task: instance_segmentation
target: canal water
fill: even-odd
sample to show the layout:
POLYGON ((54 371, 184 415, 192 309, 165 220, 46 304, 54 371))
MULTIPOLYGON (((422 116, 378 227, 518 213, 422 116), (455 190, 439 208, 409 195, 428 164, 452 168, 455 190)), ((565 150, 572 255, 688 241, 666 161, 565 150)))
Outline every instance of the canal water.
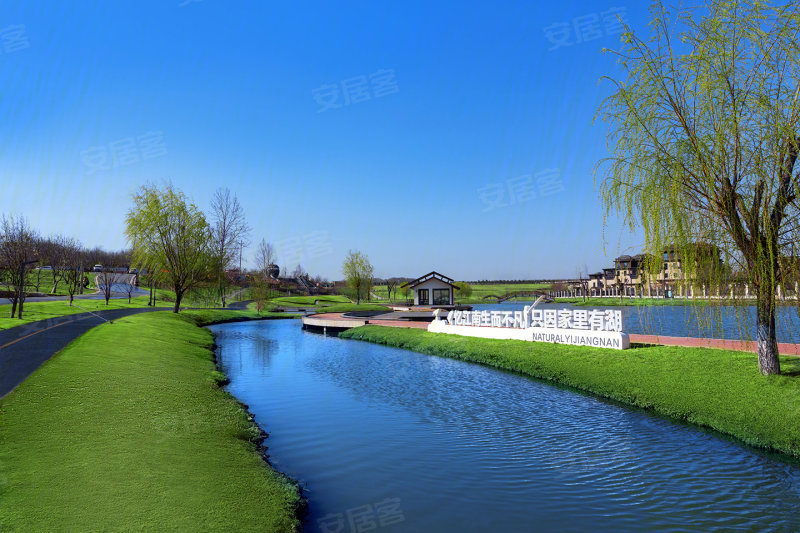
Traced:
MULTIPOLYGON (((738 307, 713 305, 705 306, 686 305, 666 306, 613 306, 613 300, 609 299, 609 306, 602 309, 614 308, 622 310, 624 329, 626 333, 691 337, 708 337, 712 338, 753 340, 755 336, 755 306, 738 307)), ((776 323, 778 342, 800 343, 800 306, 780 306, 776 323)), ((481 310, 520 310, 534 302, 521 301, 496 304, 476 305, 472 309, 481 310)), ((573 307, 571 304, 555 304, 540 304, 537 308, 558 308, 573 307)), ((593 307, 574 307, 588 310, 593 307)))
POLYGON ((271 435, 265 442, 273 466, 302 483, 311 506, 306 530, 327 532, 398 531, 420 532, 625 531, 673 530, 690 531, 725 530, 800 531, 800 466, 780 457, 755 451, 720 436, 545 383, 469 363, 302 331, 298 320, 230 323, 210 327, 216 333, 220 365, 230 378, 229 392, 248 405, 258 424, 271 435))

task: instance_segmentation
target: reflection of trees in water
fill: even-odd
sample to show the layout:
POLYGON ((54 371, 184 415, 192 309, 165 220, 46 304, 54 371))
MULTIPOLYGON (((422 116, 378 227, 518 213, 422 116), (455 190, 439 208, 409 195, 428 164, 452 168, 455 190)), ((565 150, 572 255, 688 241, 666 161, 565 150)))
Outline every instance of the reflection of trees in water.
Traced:
POLYGON ((215 341, 217 345, 217 357, 224 371, 232 378, 234 374, 242 375, 247 368, 254 366, 262 373, 270 368, 273 356, 278 351, 279 345, 278 340, 265 336, 264 332, 255 328, 256 323, 242 323, 235 326, 227 325, 210 327, 215 333, 215 341))

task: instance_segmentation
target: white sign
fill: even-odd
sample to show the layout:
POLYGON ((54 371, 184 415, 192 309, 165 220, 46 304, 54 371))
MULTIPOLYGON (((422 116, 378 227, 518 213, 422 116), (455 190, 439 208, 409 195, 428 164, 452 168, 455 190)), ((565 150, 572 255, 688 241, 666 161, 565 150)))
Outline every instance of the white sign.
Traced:
POLYGON ((537 309, 533 306, 525 306, 523 310, 513 311, 449 311, 446 320, 440 320, 438 314, 427 330, 433 332, 448 333, 496 339, 512 339, 586 346, 592 346, 625 349, 629 347, 628 335, 623 332, 622 314, 620 310, 576 309, 537 309))

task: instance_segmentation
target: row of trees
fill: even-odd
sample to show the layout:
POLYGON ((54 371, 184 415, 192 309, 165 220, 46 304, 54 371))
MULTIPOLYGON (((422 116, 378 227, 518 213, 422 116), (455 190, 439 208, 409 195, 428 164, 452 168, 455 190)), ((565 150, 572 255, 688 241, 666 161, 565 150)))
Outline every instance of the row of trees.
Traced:
MULTIPOLYGON (((29 292, 48 292, 55 295, 60 289, 69 296, 69 305, 73 304, 75 295, 80 294, 89 282, 85 274, 95 264, 124 267, 130 263, 130 255, 127 251, 111 252, 99 248, 87 249, 75 238, 58 234, 43 237, 23 216, 3 215, 0 219, 0 285, 11 304, 11 317, 23 318, 24 304, 29 292), (43 285, 45 280, 50 284, 47 288, 43 285)), ((117 275, 112 269, 99 275, 117 275)))
POLYGON ((149 185, 141 187, 133 196, 133 206, 126 215, 126 235, 132 247, 133 262, 137 267, 155 273, 150 279, 151 290, 160 277, 175 292, 174 312, 178 313, 182 301, 187 292, 214 274, 220 294, 224 292, 224 272, 231 262, 238 243, 234 238, 242 239, 247 230, 238 201, 226 190, 218 191, 212 203, 212 210, 218 209, 214 226, 209 225, 203 212, 180 191, 169 185, 162 189, 149 185))
MULTIPOLYGON (((241 268, 243 248, 247 246, 251 231, 238 198, 227 189, 218 189, 212 198, 208 219, 203 211, 172 185, 161 187, 146 184, 134 194, 132 208, 127 212, 125 233, 132 247, 133 264, 154 274, 147 279, 152 284, 163 283, 175 292, 174 312, 178 312, 185 295, 200 284, 214 283, 218 300, 224 308, 232 281, 230 272, 233 268, 238 276, 243 275, 241 268), (238 260, 239 268, 235 269, 238 260)), ((263 238, 258 245, 255 256, 255 268, 250 277, 255 300, 263 302, 269 296, 270 284, 277 259, 275 247, 263 238)), ((296 270, 296 277, 306 276, 299 264, 296 270)))

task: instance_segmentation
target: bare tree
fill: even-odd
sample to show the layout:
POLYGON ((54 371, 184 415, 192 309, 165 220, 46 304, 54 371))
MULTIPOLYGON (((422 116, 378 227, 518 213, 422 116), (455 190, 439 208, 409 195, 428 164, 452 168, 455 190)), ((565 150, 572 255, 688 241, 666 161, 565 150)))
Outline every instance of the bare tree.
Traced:
POLYGON ((36 245, 39 239, 35 231, 31 229, 26 219, 21 216, 4 216, 0 220, 0 263, 4 271, 4 278, 11 291, 9 298, 12 305, 11 315, 12 319, 16 313, 20 320, 23 316, 23 307, 26 295, 25 290, 28 274, 27 270, 31 264, 38 262, 36 258, 36 245))
POLYGON ((304 277, 307 275, 305 271, 300 264, 298 264, 293 271, 291 275, 291 277, 299 280, 299 279, 304 277))
POLYGON ((84 264, 85 258, 79 242, 72 238, 65 238, 61 242, 62 248, 61 253, 63 258, 61 278, 65 284, 69 298, 70 306, 72 306, 75 295, 83 285, 85 276, 84 273, 84 264))
POLYGON ((68 253, 71 245, 76 245, 79 250, 80 248, 74 239, 61 235, 56 235, 47 239, 48 245, 48 255, 51 268, 53 285, 51 291, 51 295, 57 292, 59 283, 65 279, 66 274, 71 266, 72 258, 68 253))
POLYGON ((131 303, 132 294, 136 291, 135 276, 129 273, 127 280, 122 280, 120 284, 121 284, 122 288, 122 292, 127 295, 128 303, 131 303))
POLYGON ((103 270, 95 277, 95 284, 101 291, 104 297, 107 306, 114 291, 115 286, 120 282, 120 274, 116 271, 116 267, 113 265, 103 265, 103 270))
POLYGON ((36 239, 35 247, 37 251, 39 261, 39 265, 34 271, 32 279, 35 292, 40 292, 43 269, 43 267, 52 267, 55 244, 51 238, 45 238, 41 237, 36 239))
POLYGON ((392 299, 392 295, 395 291, 398 283, 396 279, 389 279, 386 281, 387 287, 388 299, 391 303, 392 299))
POLYGON ((581 289, 584 303, 586 301, 589 288, 589 278, 588 265, 584 264, 583 268, 577 268, 577 275, 578 283, 581 289))
POLYGON ((218 295, 224 308, 226 304, 226 292, 227 288, 225 272, 234 260, 237 254, 240 256, 250 230, 245 220, 244 211, 235 195, 232 195, 228 188, 216 190, 211 203, 212 260, 212 267, 217 278, 218 295))
POLYGON ((272 243, 267 242, 263 237, 257 248, 255 258, 256 270, 266 276, 268 275, 268 267, 274 264, 277 260, 275 249, 272 243))

